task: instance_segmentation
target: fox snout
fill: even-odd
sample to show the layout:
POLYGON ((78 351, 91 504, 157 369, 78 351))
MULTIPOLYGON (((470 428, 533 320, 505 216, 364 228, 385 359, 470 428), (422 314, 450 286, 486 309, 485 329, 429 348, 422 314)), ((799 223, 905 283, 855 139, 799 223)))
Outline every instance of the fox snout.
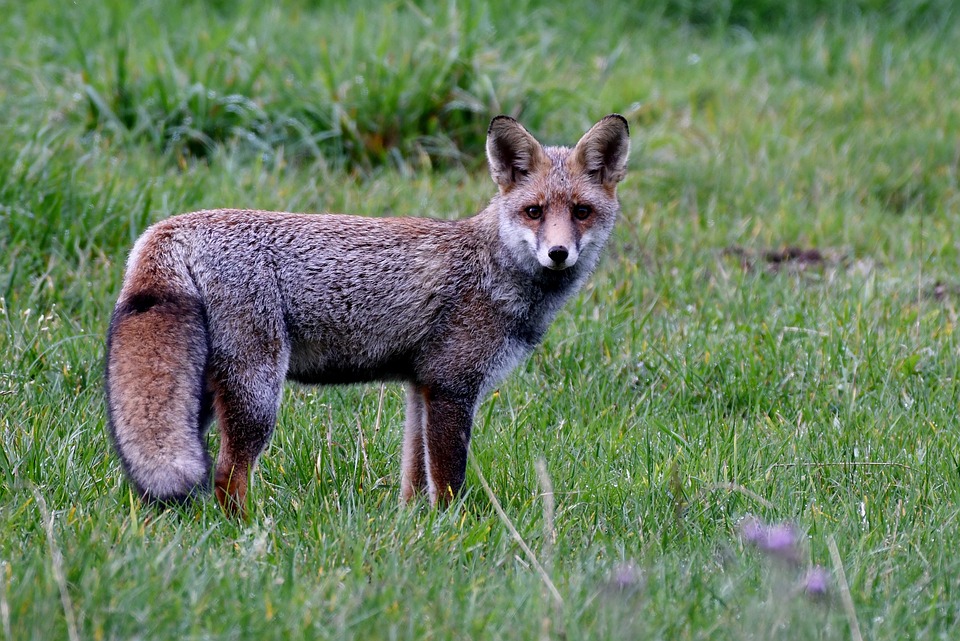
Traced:
POLYGON ((565 244, 555 244, 546 246, 546 252, 538 251, 538 260, 543 267, 553 270, 560 271, 571 267, 576 264, 579 254, 575 247, 565 244))
POLYGON ((536 220, 528 221, 534 228, 536 258, 540 265, 545 268, 556 271, 561 271, 574 266, 577 262, 580 255, 579 242, 583 232, 568 212, 568 206, 544 207, 543 212, 536 220))
POLYGON ((549 258, 557 264, 562 265, 566 260, 569 254, 568 250, 565 247, 557 245, 558 246, 551 247, 548 253, 549 258))

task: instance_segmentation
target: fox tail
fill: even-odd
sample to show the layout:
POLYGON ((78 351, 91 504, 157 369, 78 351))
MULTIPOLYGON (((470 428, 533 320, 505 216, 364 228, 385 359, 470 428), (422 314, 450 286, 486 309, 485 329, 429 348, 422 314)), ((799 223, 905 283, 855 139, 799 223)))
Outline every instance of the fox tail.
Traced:
POLYGON ((137 287, 136 266, 132 266, 124 291, 114 310, 108 332, 105 382, 110 436, 129 479, 140 494, 149 501, 165 504, 182 502, 209 488, 211 461, 204 439, 211 413, 212 397, 206 378, 207 363, 210 350, 206 314, 198 292, 179 286, 175 282, 159 283, 153 278, 143 287, 137 287))

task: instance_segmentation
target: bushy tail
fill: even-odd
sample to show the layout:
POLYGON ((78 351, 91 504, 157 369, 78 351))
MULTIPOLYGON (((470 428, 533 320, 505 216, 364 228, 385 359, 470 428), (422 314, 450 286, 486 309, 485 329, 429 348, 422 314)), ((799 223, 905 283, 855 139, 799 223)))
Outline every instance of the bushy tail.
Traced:
POLYGON ((211 461, 204 442, 204 434, 209 417, 211 404, 205 372, 209 350, 206 319, 202 303, 194 293, 157 290, 156 286, 133 293, 126 286, 112 316, 107 342, 106 387, 110 435, 130 480, 145 499, 161 503, 182 502, 209 487, 211 461))

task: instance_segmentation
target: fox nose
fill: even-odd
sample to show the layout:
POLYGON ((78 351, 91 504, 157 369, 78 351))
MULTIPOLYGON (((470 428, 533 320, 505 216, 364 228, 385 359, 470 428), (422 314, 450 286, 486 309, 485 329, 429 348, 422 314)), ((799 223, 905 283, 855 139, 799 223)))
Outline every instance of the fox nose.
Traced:
POLYGON ((551 260, 558 264, 562 264, 567 258, 569 254, 568 250, 564 246, 557 246, 551 247, 548 251, 548 255, 551 260))

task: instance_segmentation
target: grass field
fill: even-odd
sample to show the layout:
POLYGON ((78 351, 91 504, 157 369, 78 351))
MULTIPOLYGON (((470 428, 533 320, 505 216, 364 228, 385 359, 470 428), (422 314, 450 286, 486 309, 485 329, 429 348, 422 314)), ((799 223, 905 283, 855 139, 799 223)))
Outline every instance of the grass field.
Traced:
POLYGON ((950 2, 649 2, 556 6, 545 2, 270 2, 0 2, 0 355, 0 639, 951 639, 960 622, 960 442, 960 343, 956 326, 960 292, 960 25, 950 2), (494 191, 481 157, 486 124, 496 112, 515 114, 543 141, 571 143, 600 116, 615 110, 630 119, 634 152, 621 195, 624 211, 601 269, 552 327, 544 343, 479 410, 465 495, 447 512, 398 506, 403 391, 398 385, 319 389, 288 387, 276 434, 255 475, 249 524, 232 522, 210 500, 159 514, 136 501, 108 444, 101 379, 104 335, 130 245, 149 223, 183 211, 220 206, 460 218, 480 210, 494 191), (775 526, 786 542, 755 536, 751 517, 775 526), (804 576, 820 567, 830 572, 825 595, 804 576), (476 473, 478 468, 506 514, 502 519, 476 473), (530 553, 510 535, 514 525, 530 553))

